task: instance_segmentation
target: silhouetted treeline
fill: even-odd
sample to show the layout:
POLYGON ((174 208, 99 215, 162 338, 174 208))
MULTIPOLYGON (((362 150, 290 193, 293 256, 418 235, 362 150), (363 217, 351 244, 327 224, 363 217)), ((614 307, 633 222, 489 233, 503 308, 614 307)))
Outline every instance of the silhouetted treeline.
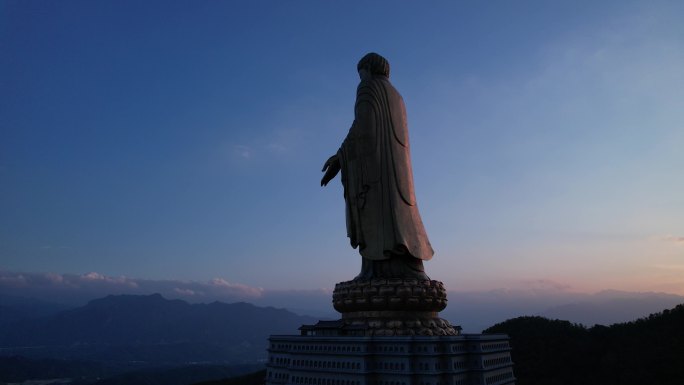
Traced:
POLYGON ((193 385, 262 385, 265 383, 266 371, 265 369, 260 371, 245 375, 226 379, 217 381, 211 381, 198 383, 193 385))
MULTIPOLYGON (((87 385, 184 385, 208 382, 210 383, 216 379, 227 378, 231 380, 236 380, 244 377, 249 378, 245 373, 253 373, 253 371, 258 369, 262 365, 240 365, 230 366, 208 365, 192 365, 174 368, 164 368, 135 371, 92 383, 87 385)), ((264 375, 261 378, 263 384, 264 375)))
POLYGON ((679 385, 684 384, 684 305, 679 305, 671 310, 666 310, 632 322, 612 325, 608 327, 600 325, 588 328, 580 324, 573 324, 567 321, 551 320, 541 317, 520 317, 503 322, 486 329, 483 333, 506 333, 511 337, 512 355, 517 383, 527 385, 563 385, 614 384, 625 385, 638 384, 679 385))
POLYGON ((53 359, 30 359, 19 356, 0 356, 0 384, 5 383, 20 383, 32 378, 36 378, 36 373, 40 373, 40 378, 48 379, 61 378, 94 379, 116 374, 122 369, 112 365, 107 365, 102 363, 83 361, 76 361, 53 359))
POLYGON ((57 383, 68 383, 72 385, 186 385, 206 381, 225 378, 238 379, 263 367, 259 364, 241 365, 203 365, 199 364, 170 367, 149 368, 134 370, 129 366, 92 362, 49 359, 33 359, 17 356, 0 357, 0 385, 8 383, 33 383, 26 379, 35 378, 42 378, 34 383, 47 383, 49 379, 53 379, 57 383))

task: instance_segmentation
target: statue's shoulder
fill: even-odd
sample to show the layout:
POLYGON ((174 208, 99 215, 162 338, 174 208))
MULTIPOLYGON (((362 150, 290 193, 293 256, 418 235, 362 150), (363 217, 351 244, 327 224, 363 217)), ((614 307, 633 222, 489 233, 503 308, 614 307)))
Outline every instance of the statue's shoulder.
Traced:
POLYGON ((379 89, 377 84, 372 80, 361 80, 357 86, 356 99, 356 104, 367 102, 373 104, 377 103, 377 97, 379 89))
POLYGON ((388 90, 391 93, 396 93, 396 91, 390 82, 388 78, 379 76, 369 79, 361 80, 357 88, 357 98, 377 98, 379 94, 386 94, 388 90))
POLYGON ((370 91, 373 86, 373 81, 371 80, 364 80, 362 79, 359 83, 357 87, 357 94, 364 92, 370 92, 370 91))

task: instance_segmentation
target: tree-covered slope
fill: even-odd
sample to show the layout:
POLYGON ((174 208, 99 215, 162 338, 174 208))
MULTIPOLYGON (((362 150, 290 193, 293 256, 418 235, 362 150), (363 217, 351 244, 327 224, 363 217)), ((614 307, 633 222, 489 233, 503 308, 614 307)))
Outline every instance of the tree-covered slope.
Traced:
POLYGON ((664 311, 636 321, 612 325, 608 327, 598 325, 588 329, 581 325, 538 317, 521 317, 509 320, 487 329, 484 333, 506 333, 511 337, 512 353, 515 373, 519 383, 528 385, 541 384, 549 385, 562 384, 618 384, 622 385, 637 384, 679 385, 684 384, 684 305, 678 305, 673 309, 664 311))

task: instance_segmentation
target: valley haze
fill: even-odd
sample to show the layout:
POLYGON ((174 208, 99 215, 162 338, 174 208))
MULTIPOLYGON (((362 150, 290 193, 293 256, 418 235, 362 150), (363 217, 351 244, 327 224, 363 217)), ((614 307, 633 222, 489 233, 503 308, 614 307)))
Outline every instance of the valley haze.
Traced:
MULTIPOLYGON (((34 305, 38 308, 55 310, 81 306, 92 300, 110 295, 147 295, 158 293, 169 299, 180 299, 191 303, 232 302, 247 302, 258 306, 285 308, 297 314, 327 319, 339 318, 339 314, 332 308, 332 287, 313 290, 272 290, 235 283, 219 278, 204 282, 177 280, 151 280, 122 277, 112 277, 93 272, 84 274, 29 273, 1 271, 0 276, 0 306, 34 305), (36 300, 45 302, 40 305, 35 304, 36 300)), ((545 281, 535 281, 510 290, 505 288, 476 291, 448 291, 448 307, 440 314, 452 323, 463 327, 464 332, 476 333, 506 319, 526 315, 539 315, 554 319, 562 319, 590 326, 597 324, 607 325, 620 322, 627 322, 684 302, 684 296, 665 293, 606 290, 595 293, 580 293, 571 291, 566 287, 545 281)))

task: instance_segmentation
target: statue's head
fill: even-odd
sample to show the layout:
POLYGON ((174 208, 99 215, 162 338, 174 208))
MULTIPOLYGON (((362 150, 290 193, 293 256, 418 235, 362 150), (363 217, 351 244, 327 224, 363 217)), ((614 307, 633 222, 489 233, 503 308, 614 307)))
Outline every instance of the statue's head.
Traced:
POLYGON ((389 63, 385 58, 380 55, 372 52, 367 54, 359 61, 357 65, 357 69, 360 73, 364 69, 373 75, 380 75, 384 76, 389 77, 390 72, 390 68, 389 63))

